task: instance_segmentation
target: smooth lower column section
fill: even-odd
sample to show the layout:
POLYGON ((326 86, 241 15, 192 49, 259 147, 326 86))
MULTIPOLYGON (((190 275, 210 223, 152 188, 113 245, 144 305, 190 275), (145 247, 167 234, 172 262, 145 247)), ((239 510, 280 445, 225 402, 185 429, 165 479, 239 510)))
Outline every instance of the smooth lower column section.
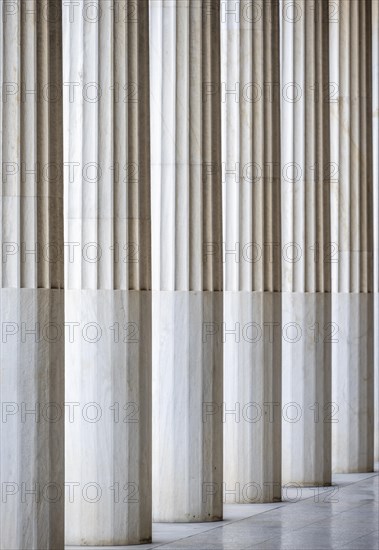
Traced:
POLYGON ((332 418, 333 424, 333 471, 338 472, 369 472, 373 470, 374 419, 373 410, 374 389, 373 384, 373 305, 372 294, 360 293, 333 293, 333 322, 337 329, 337 344, 333 344, 333 404, 334 410, 332 418))
POLYGON ((283 388, 282 418, 283 456, 282 461, 283 483, 307 486, 331 485, 331 435, 332 423, 337 421, 336 405, 331 402, 331 355, 333 342, 337 342, 336 326, 331 323, 331 293, 305 293, 293 292, 283 294, 282 330, 283 374, 282 384, 283 388))
POLYGON ((35 289, 8 289, 0 289, 0 315, 2 330, 1 357, 1 378, 0 393, 2 405, 1 443, 0 454, 2 491, 0 548, 4 550, 25 548, 57 550, 63 548, 64 524, 64 332, 63 320, 64 300, 63 290, 35 289))
POLYGON ((223 311, 223 292, 169 291, 153 291, 153 316, 159 327, 159 339, 153 339, 153 434, 153 521, 201 522, 222 520, 222 340, 221 336, 223 311))
POLYGON ((281 418, 282 414, 281 397, 281 294, 265 292, 237 292, 225 291, 224 296, 225 323, 223 327, 224 355, 226 369, 222 415, 224 426, 224 502, 229 503, 247 503, 281 501, 281 418))
POLYGON ((374 298, 374 367, 374 462, 379 462, 379 340, 378 332, 379 328, 379 293, 375 291, 374 298))
POLYGON ((66 389, 68 413, 66 425, 66 480, 67 492, 66 505, 66 544, 108 546, 146 543, 151 540, 151 346, 151 292, 119 290, 67 290, 66 295, 66 323, 68 327, 66 342, 66 389))
POLYGON ((333 345, 332 363, 333 367, 332 400, 338 408, 338 422, 333 424, 333 471, 346 473, 373 470, 374 422, 374 318, 373 241, 374 231, 372 152, 372 2, 346 1, 337 2, 338 18, 330 22, 330 78, 338 87, 338 101, 331 102, 331 161, 338 169, 337 177, 333 178, 331 186, 332 242, 336 244, 336 260, 332 265, 332 318, 338 329, 338 343, 333 345))

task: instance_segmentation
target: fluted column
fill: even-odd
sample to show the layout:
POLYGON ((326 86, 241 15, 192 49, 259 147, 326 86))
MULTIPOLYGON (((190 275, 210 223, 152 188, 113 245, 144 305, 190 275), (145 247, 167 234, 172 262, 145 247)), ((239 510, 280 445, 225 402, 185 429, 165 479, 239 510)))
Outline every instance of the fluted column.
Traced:
POLYGON ((0 394, 2 406, 2 419, 0 431, 0 478, 2 493, 0 508, 0 549, 62 549, 64 543, 64 357, 63 232, 63 143, 61 78, 62 56, 61 33, 61 1, 2 2, 0 8, 0 77, 2 94, 0 106, 0 160, 2 169, 0 223, 2 240, 0 314, 2 331, 1 352, 0 394))
POLYGON ((222 49, 223 165, 224 258, 225 282, 223 338, 224 342, 224 473, 226 502, 269 502, 281 499, 281 249, 280 204, 279 25, 279 2, 275 0, 263 1, 224 2, 221 20, 222 49))
POLYGON ((65 12, 64 31, 66 62, 65 66, 66 146, 66 187, 65 204, 67 252, 66 259, 67 285, 66 323, 70 327, 67 333, 66 396, 70 409, 66 433, 66 481, 70 491, 66 500, 66 545, 122 545, 147 542, 151 539, 151 332, 150 247, 150 152, 148 22, 148 0, 125 2, 103 0, 88 7, 74 6, 65 12))
POLYGON ((338 102, 331 103, 331 163, 337 167, 337 177, 331 182, 332 242, 337 243, 338 261, 332 264, 332 298, 333 322, 337 329, 334 337, 339 341, 332 346, 333 389, 332 400, 335 404, 333 431, 333 469, 338 472, 373 471, 374 410, 373 365, 373 208, 372 131, 371 24, 371 1, 333 2, 338 15, 330 20, 330 80, 334 83, 338 102))
POLYGON ((372 0, 372 53, 373 103, 373 191, 374 217, 374 322, 374 404, 375 417, 374 422, 374 458, 375 462, 379 462, 379 0, 372 0))
POLYGON ((283 381, 283 426, 283 482, 305 485, 326 485, 331 483, 331 412, 331 348, 332 344, 331 303, 330 184, 330 134, 329 111, 330 92, 329 79, 329 61, 328 2, 324 0, 298 0, 295 5, 292 1, 282 0, 281 5, 282 23, 281 50, 282 72, 281 90, 282 130, 282 236, 286 252, 283 256, 283 381))
POLYGON ((152 130, 153 321, 153 520, 158 521, 175 521, 190 522, 218 520, 222 518, 222 344, 220 335, 222 319, 221 218, 221 156, 219 1, 204 2, 197 0, 154 0, 150 3, 151 15, 151 84, 152 130))

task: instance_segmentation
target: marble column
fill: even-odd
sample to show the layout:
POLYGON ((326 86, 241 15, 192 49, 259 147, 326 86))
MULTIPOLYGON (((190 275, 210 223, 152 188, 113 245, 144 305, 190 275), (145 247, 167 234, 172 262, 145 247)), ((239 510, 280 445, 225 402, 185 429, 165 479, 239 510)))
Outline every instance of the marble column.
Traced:
POLYGON ((328 3, 322 0, 312 2, 283 0, 281 4, 282 28, 281 43, 282 80, 281 84, 282 146, 282 236, 286 252, 282 257, 283 313, 283 340, 282 344, 283 364, 283 426, 282 430, 283 482, 314 486, 331 484, 331 432, 332 428, 331 369, 332 334, 331 303, 330 183, 331 171, 330 158, 329 87, 329 60, 328 3))
POLYGON ((73 5, 64 12, 65 82, 65 164, 65 224, 67 289, 66 294, 66 399, 69 416, 66 420, 66 544, 75 545, 113 546, 143 543, 151 540, 151 321, 150 210, 149 26, 147 0, 124 2, 102 0, 83 7, 73 5))
POLYGON ((151 44, 152 220, 153 283, 153 517, 154 521, 202 522, 222 519, 222 344, 220 335, 222 322, 221 205, 221 149, 219 1, 204 2, 199 0, 155 0, 150 3, 151 44))
POLYGON ((0 508, 0 548, 4 550, 15 549, 61 549, 64 545, 64 333, 63 248, 63 142, 61 78, 62 56, 61 34, 62 18, 60 1, 2 2, 0 8, 0 77, 2 94, 0 108, 0 159, 2 170, 0 221, 2 240, 0 310, 2 332, 0 365, 2 417, 0 433, 0 477, 2 493, 0 508))
POLYGON ((279 41, 279 2, 275 0, 264 1, 223 2, 221 17, 222 55, 222 91, 221 100, 223 112, 223 189, 224 239, 223 255, 225 279, 223 339, 224 343, 224 398, 223 411, 224 433, 224 502, 243 503, 276 501, 281 499, 281 269, 280 148, 279 41))
POLYGON ((372 67, 373 89, 373 193, 374 215, 374 322, 374 398, 375 402, 374 407, 375 412, 374 429, 374 458, 375 462, 379 462, 379 0, 372 0, 372 67))
POLYGON ((373 308, 374 303, 373 284, 373 193, 372 148, 371 1, 332 2, 335 15, 330 17, 330 80, 334 85, 336 102, 331 102, 331 162, 337 169, 336 176, 331 183, 331 241, 336 244, 338 262, 332 263, 332 319, 336 330, 333 337, 339 341, 332 346, 332 400, 335 404, 332 442, 333 456, 333 470, 337 472, 365 472, 373 470, 374 406, 373 363, 374 359, 373 308))

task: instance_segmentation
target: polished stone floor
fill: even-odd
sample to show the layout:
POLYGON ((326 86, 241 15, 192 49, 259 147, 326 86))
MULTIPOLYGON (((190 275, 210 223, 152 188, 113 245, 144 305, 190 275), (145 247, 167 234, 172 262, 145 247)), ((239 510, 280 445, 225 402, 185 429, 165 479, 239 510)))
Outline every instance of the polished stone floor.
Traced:
POLYGON ((283 493, 284 502, 273 504, 237 505, 228 503, 224 509, 225 521, 208 524, 153 524, 153 544, 137 546, 114 547, 118 550, 127 549, 145 550, 154 548, 177 550, 241 550, 254 549, 277 550, 317 550, 322 549, 379 550, 379 472, 368 474, 340 474, 333 477, 334 487, 315 489, 286 489, 283 493))

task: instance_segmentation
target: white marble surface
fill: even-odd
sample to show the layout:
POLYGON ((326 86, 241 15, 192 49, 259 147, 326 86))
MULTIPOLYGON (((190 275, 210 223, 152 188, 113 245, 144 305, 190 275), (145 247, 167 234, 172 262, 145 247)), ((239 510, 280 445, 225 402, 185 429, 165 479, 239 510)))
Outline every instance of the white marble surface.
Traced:
POLYGON ((332 400, 336 407, 332 432, 333 457, 332 462, 333 471, 346 473, 353 472, 372 472, 374 465, 374 405, 373 324, 373 293, 332 293, 333 322, 337 325, 338 331, 335 336, 339 341, 332 346, 332 400))
POLYGON ((281 416, 279 411, 281 399, 281 338, 280 334, 281 316, 281 255, 280 134, 280 94, 272 93, 280 83, 279 2, 264 2, 259 7, 261 15, 253 20, 245 15, 249 7, 247 2, 229 3, 221 5, 224 10, 221 21, 222 139, 223 214, 224 310, 224 409, 226 414, 224 424, 224 501, 229 502, 267 502, 280 499, 281 465, 281 416), (273 410, 277 413, 272 421, 270 415, 273 410), (270 335, 273 328, 274 340, 270 335))
POLYGON ((265 292, 237 292, 225 291, 224 296, 224 419, 224 502, 229 503, 260 503, 281 500, 281 427, 282 423, 281 404, 281 294, 265 292))
POLYGON ((287 293, 283 292, 282 297, 282 321, 283 325, 282 356, 283 367, 282 390, 282 404, 284 412, 282 419, 282 467, 283 483, 294 482, 301 485, 326 485, 331 483, 331 461, 332 457, 331 438, 334 407, 332 403, 331 386, 331 357, 333 345, 339 345, 333 341, 333 328, 330 323, 331 315, 331 293, 287 293))
POLYGON ((373 263, 374 259, 374 225, 372 157, 372 119, 366 115, 366 108, 371 112, 372 85, 371 70, 361 71, 371 57, 372 42, 371 27, 371 2, 347 2, 337 0, 338 17, 331 19, 329 27, 330 79, 338 88, 338 100, 330 101, 331 163, 338 169, 331 182, 331 241, 336 244, 336 252, 332 266, 332 321, 338 325, 338 345, 333 347, 332 365, 333 377, 333 400, 338 406, 338 422, 333 425, 333 457, 332 464, 334 471, 344 472, 371 471, 373 467, 374 423, 374 291, 375 287, 373 263))
POLYGON ((66 323, 70 323, 71 331, 66 338, 66 402, 70 404, 70 417, 66 419, 66 484, 70 482, 71 496, 66 491, 66 543, 81 545, 111 545, 134 544, 149 541, 151 535, 151 291, 93 290, 66 290, 66 323))
POLYGON ((2 329, 2 336, 0 345, 1 371, 0 397, 2 406, 0 465, 2 494, 0 524, 1 529, 0 548, 6 550, 25 548, 56 550, 63 548, 64 532, 64 327, 64 301, 63 290, 9 288, 0 290, 0 321, 2 329))
POLYGON ((1 256, 0 261, 0 397, 2 408, 0 431, 0 482, 2 493, 0 508, 0 550, 60 550, 64 545, 64 309, 63 272, 63 167, 62 86, 62 20, 60 0, 51 0, 47 3, 18 1, 10 3, 2 2, 0 8, 0 84, 2 95, 0 110, 0 164, 1 168, 0 211, 1 256))
POLYGON ((283 414, 283 482, 296 482, 302 485, 327 484, 331 482, 331 424, 328 420, 331 398, 331 345, 328 341, 331 330, 331 264, 328 254, 330 247, 330 177, 328 173, 330 151, 329 98, 325 98, 329 87, 329 65, 328 32, 329 7, 327 2, 312 3, 307 0, 300 0, 295 4, 288 0, 282 0, 280 4, 282 17, 281 66, 281 95, 282 199, 282 240, 289 245, 282 261, 283 307, 283 407, 289 407, 289 419, 283 414), (294 90, 299 94, 295 101, 290 101, 289 95, 294 90))
POLYGON ((376 292, 374 295, 374 458, 377 463, 379 460, 379 334, 378 336, 379 328, 379 293, 376 292))
POLYGON ((221 292, 153 291, 153 334, 153 425, 153 521, 199 522, 220 520, 222 516, 222 444, 223 432, 222 415, 223 387, 222 356, 222 312, 223 297, 221 292))
POLYGON ((222 272, 221 253, 222 231, 221 206, 221 129, 219 60, 220 2, 212 0, 206 3, 198 0, 163 1, 150 2, 150 75, 151 103, 152 243, 154 304, 153 309, 153 402, 153 518, 157 521, 172 521, 185 522, 214 521, 222 517, 222 427, 220 407, 222 400, 222 344, 220 338, 222 319, 222 272), (204 415, 205 406, 211 413, 204 415))
POLYGON ((149 2, 140 0, 125 12, 120 2, 103 0, 83 11, 77 8, 73 18, 69 9, 64 10, 64 81, 72 84, 65 86, 65 161, 70 170, 65 170, 65 239, 68 244, 66 251, 66 319, 76 336, 67 343, 66 379, 66 401, 79 404, 74 410, 75 420, 67 422, 66 437, 67 451, 66 480, 73 484, 73 498, 66 500, 66 540, 72 545, 107 545, 134 544, 149 541, 151 537, 151 263, 149 56, 149 2), (100 16, 91 20, 92 9, 100 16))
POLYGON ((374 218, 374 281, 375 303, 374 339, 375 353, 375 372, 374 376, 375 384, 375 435, 374 448, 375 460, 379 462, 379 293, 379 189, 379 0, 372 0, 372 55, 373 101, 373 173, 373 196, 374 218))

